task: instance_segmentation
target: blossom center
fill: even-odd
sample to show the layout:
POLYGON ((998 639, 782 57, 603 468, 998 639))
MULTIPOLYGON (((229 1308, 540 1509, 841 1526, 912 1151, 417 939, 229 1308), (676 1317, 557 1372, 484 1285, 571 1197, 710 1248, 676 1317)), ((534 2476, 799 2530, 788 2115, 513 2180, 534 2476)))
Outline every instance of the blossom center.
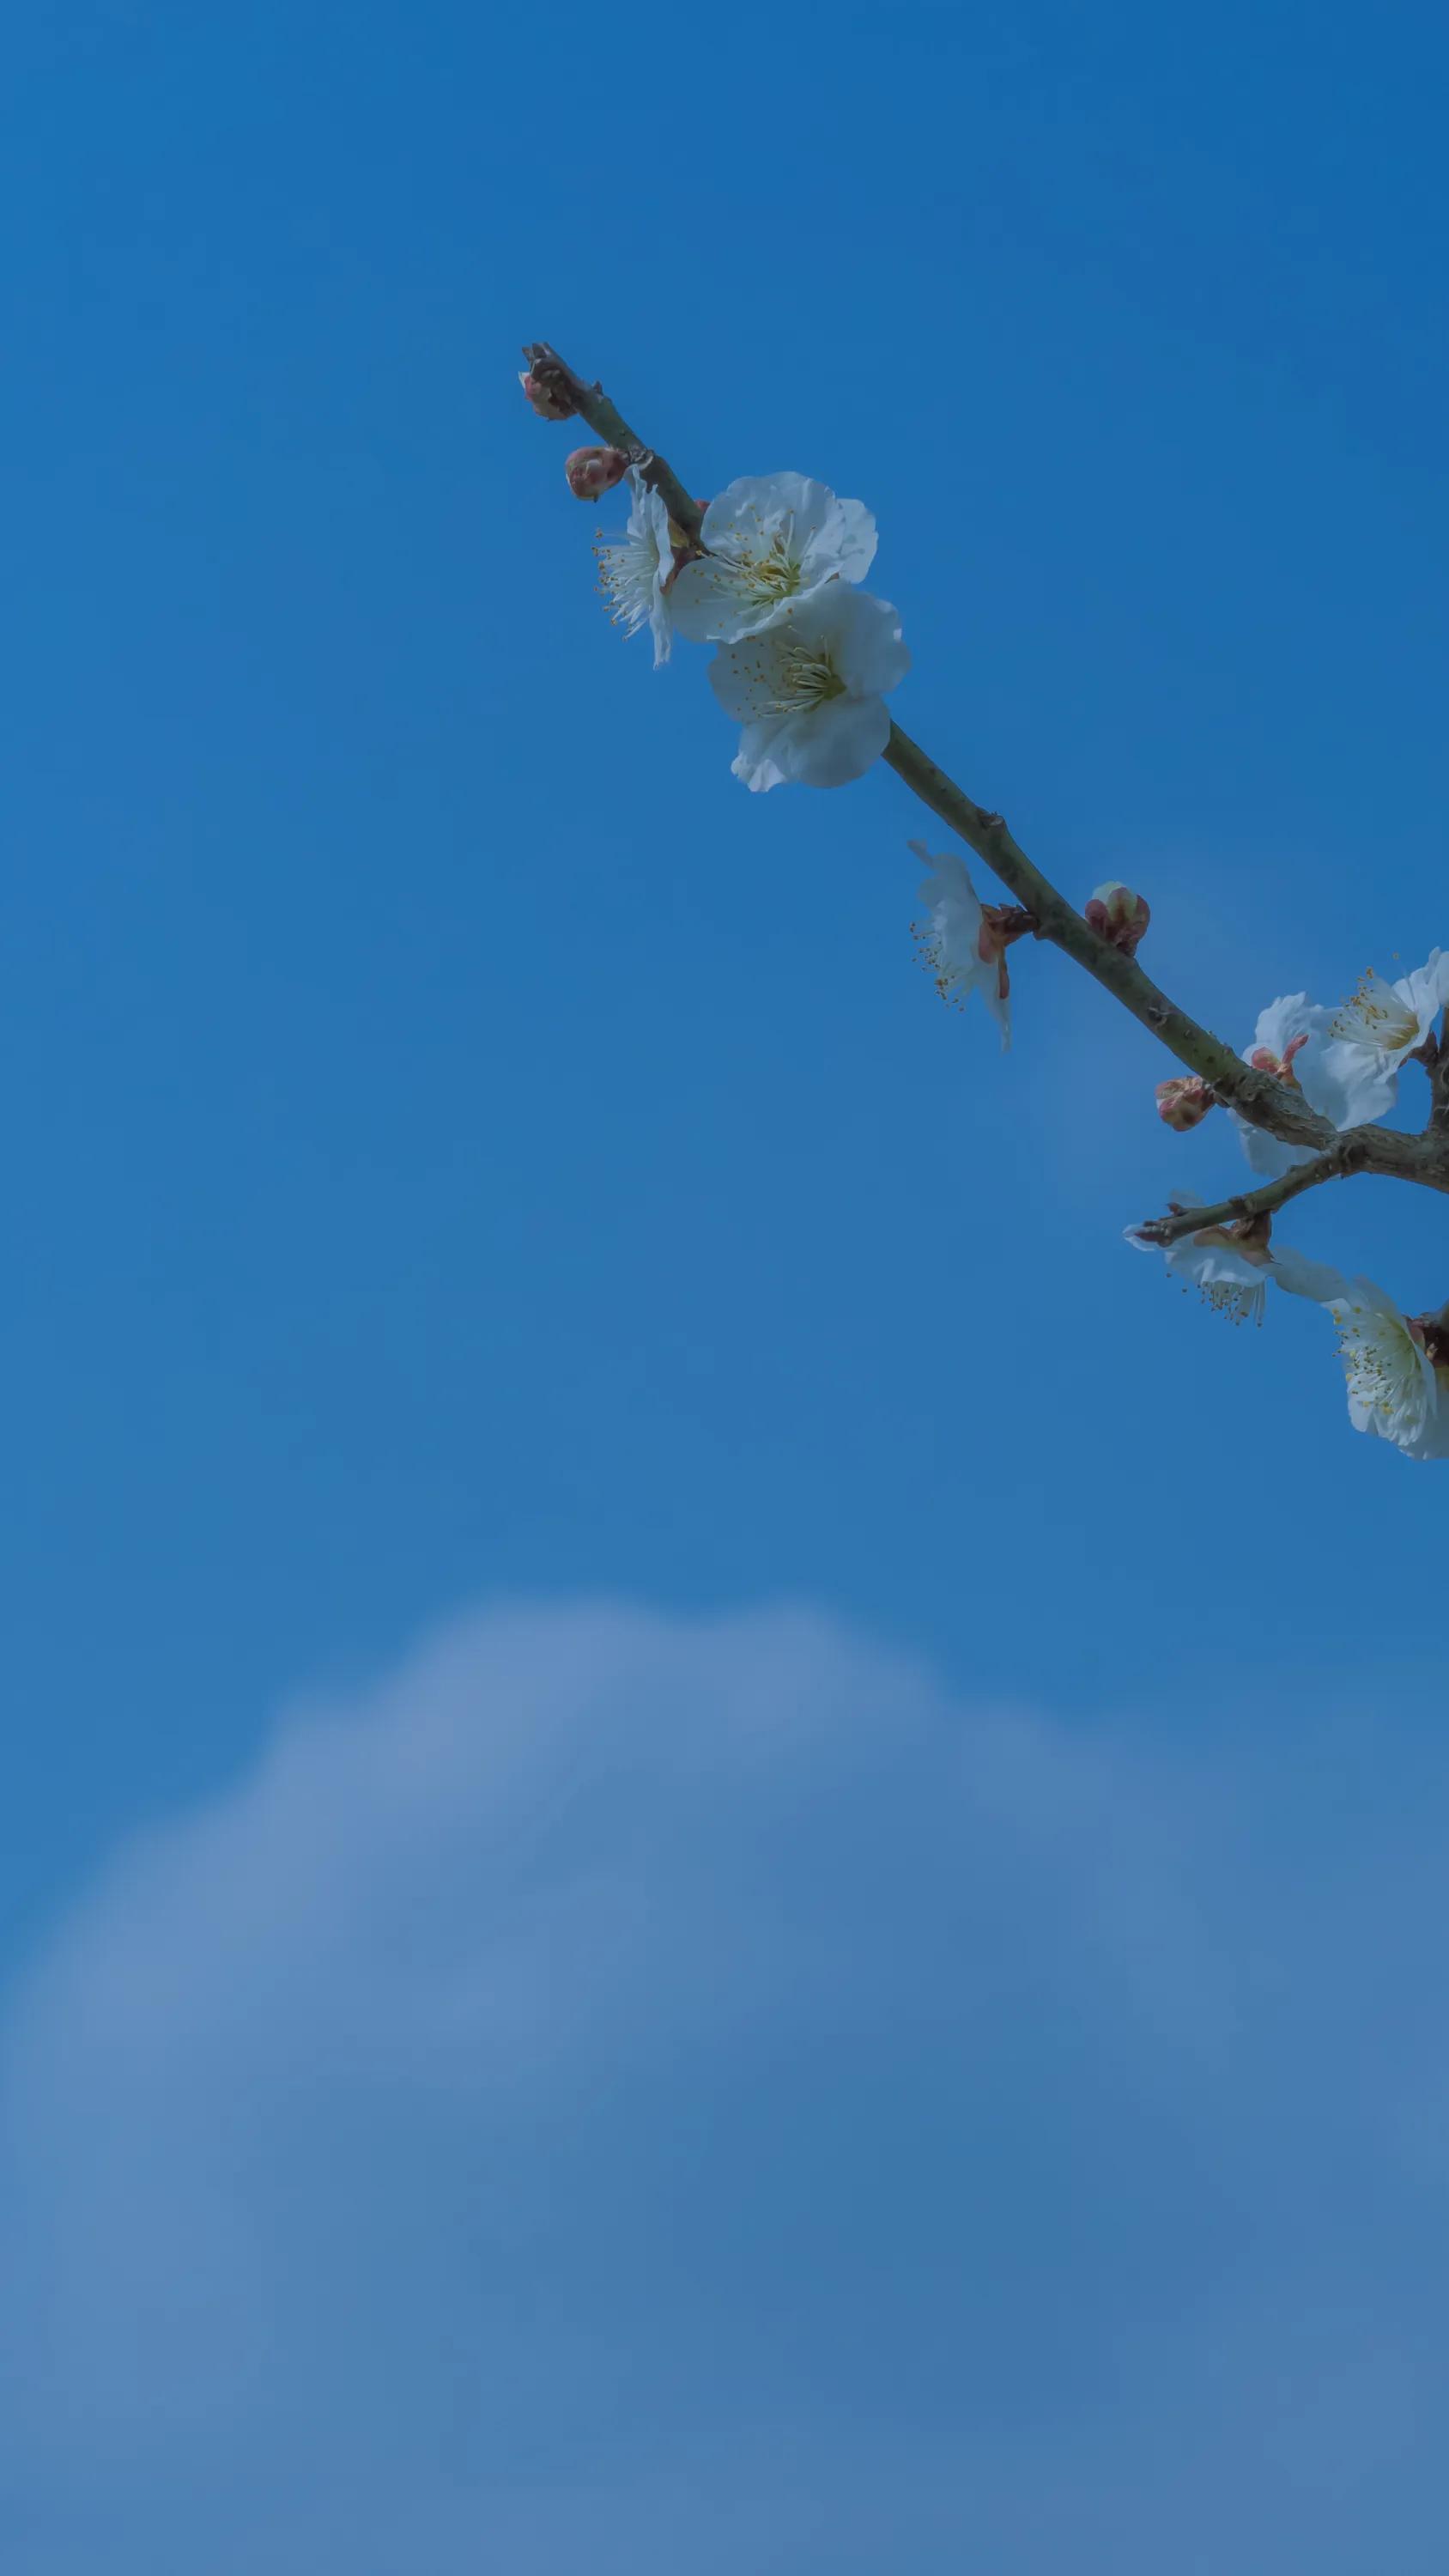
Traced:
POLYGON ((769 701, 768 713, 786 715, 823 704, 846 694, 846 683, 837 670, 826 645, 804 643, 788 637, 782 638, 775 654, 776 695, 769 701))
POLYGON ((1332 1035, 1392 1053, 1412 1043, 1418 1033, 1418 1020, 1413 1010, 1394 989, 1372 973, 1365 975, 1352 998, 1332 1023, 1332 1035))
POLYGON ((1403 1413, 1423 1391, 1414 1339, 1408 1327, 1389 1317, 1353 1311, 1339 1323, 1339 1348, 1351 1390, 1366 1407, 1387 1419, 1403 1413))
POLYGON ((792 553, 787 535, 777 531, 760 552, 746 552, 742 558, 742 568, 751 587, 774 600, 784 599, 797 593, 801 584, 801 563, 792 553))

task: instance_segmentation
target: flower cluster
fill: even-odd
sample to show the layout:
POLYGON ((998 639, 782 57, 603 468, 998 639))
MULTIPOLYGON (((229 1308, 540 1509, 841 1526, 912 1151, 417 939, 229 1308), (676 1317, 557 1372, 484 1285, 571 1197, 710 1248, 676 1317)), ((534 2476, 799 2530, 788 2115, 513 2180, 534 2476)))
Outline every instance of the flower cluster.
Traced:
MULTIPOLYGON (((591 500, 621 485, 630 505, 622 536, 598 536, 599 587, 615 622, 629 637, 648 628, 656 668, 670 660, 675 637, 714 646, 709 678, 720 705, 741 729, 732 772, 755 793, 791 782, 831 788, 859 778, 892 743, 886 699, 911 666, 896 609, 862 587, 878 550, 871 511, 797 472, 738 478, 711 501, 691 506, 678 482, 542 343, 532 346, 522 390, 539 418, 597 417, 627 443, 575 448, 564 468, 572 492, 591 500)), ((1213 1073, 1179 1072, 1155 1086, 1158 1118, 1177 1135, 1193 1132, 1217 1105, 1226 1107, 1247 1165, 1264 1186, 1211 1208, 1180 1194, 1169 1218, 1127 1232, 1138 1248, 1162 1251, 1169 1276, 1233 1322, 1263 1323, 1271 1287, 1325 1309, 1337 1332, 1352 1425, 1416 1459, 1449 1458, 1449 1312, 1408 1316, 1375 1286, 1272 1243, 1273 1209, 1303 1188, 1348 1167, 1390 1168, 1364 1140, 1304 1174, 1336 1137, 1378 1121, 1395 1106, 1402 1067, 1417 1059, 1433 1076, 1439 1128, 1449 1085, 1449 953, 1435 949, 1424 966, 1393 984, 1371 971, 1337 1010, 1292 993, 1263 1009, 1240 1060, 1260 1082, 1232 1073, 1219 1049, 1213 1073), (1290 1095, 1311 1115, 1287 1116, 1290 1095)), ((1098 886, 1077 918, 1015 848, 999 817, 974 807, 901 736, 891 757, 910 785, 1041 907, 1042 919, 1020 905, 983 903, 960 853, 908 844, 921 869, 917 950, 941 997, 960 1009, 978 992, 1008 1048, 1011 1037, 1010 945, 1029 932, 1053 938, 1113 988, 1191 1064, 1201 1050, 1179 1043, 1192 1029, 1138 973, 1134 957, 1152 919, 1147 899, 1116 879, 1098 886)))
POLYGON ((834 787, 858 778, 884 750, 891 729, 885 698, 910 668, 897 613, 888 603, 858 588, 876 552, 875 520, 861 502, 841 500, 824 485, 794 473, 737 479, 706 508, 696 543, 685 539, 637 467, 629 468, 631 511, 623 541, 597 544, 602 590, 617 623, 629 634, 649 625, 656 667, 670 656, 673 634, 717 646, 709 676, 721 706, 742 728, 733 771, 754 792, 791 782, 834 787))

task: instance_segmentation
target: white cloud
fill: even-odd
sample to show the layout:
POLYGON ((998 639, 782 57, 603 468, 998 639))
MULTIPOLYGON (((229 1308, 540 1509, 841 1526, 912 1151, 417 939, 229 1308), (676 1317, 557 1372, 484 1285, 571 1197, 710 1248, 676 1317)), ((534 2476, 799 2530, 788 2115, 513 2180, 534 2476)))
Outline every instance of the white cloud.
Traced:
POLYGON ((13 1998, 5 2058, 4 2500, 12 2575, 466 2576, 625 2576, 865 2576, 889 2565, 1264 2576, 1292 2562, 1347 2576, 1390 2555, 1408 2572, 1433 2476, 1412 2466, 1449 2278, 1439 1911, 1449 1794, 1437 1784, 1377 1824, 1306 1794, 1290 1765, 1222 1743, 1197 1757, 954 1704, 923 1671, 803 1612, 681 1623, 603 1604, 494 1611, 453 1628, 353 1706, 292 1711, 248 1780, 120 1856, 13 1998))

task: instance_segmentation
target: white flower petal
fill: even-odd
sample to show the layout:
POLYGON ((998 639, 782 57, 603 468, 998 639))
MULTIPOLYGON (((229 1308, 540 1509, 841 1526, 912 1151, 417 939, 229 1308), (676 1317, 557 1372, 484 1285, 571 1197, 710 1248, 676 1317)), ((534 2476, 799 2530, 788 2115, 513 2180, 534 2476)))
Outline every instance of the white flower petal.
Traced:
POLYGON ((1439 1014, 1449 1003, 1449 953, 1435 948, 1423 968, 1415 970, 1393 988, 1413 1015, 1418 1033, 1414 1043, 1421 1044, 1432 1032, 1439 1014))
POLYGON ((1330 1265, 1317 1262, 1287 1246, 1270 1250, 1270 1274, 1275 1285, 1286 1292, 1325 1306, 1348 1292, 1349 1284, 1343 1275, 1330 1265))
POLYGON ((1312 1026, 1315 1019, 1326 1020, 1328 1015, 1309 1003, 1305 993, 1279 997, 1260 1012, 1256 1025, 1252 1050, 1245 1050, 1245 1060, 1251 1060, 1252 1051, 1264 1049, 1281 1061, 1293 1039, 1312 1026))
MULTIPOLYGON (((1253 1044, 1243 1050, 1243 1060, 1251 1065, 1261 1053, 1289 1066, 1289 1077, 1309 1107, 1340 1131, 1379 1116, 1395 1097, 1397 1079, 1380 1053, 1330 1036, 1338 1016, 1300 994, 1279 997, 1259 1013, 1253 1044)), ((1314 1157, 1315 1147, 1290 1146, 1233 1112, 1233 1122, 1249 1167, 1264 1178, 1275 1178, 1314 1157)))
POLYGON ((1276 1179, 1298 1164, 1313 1159, 1317 1148, 1291 1146, 1267 1131, 1254 1125, 1234 1110, 1230 1114, 1241 1144, 1245 1159, 1253 1172, 1265 1178, 1276 1179))
POLYGON ((791 772, 777 757, 785 726, 777 721, 746 724, 742 729, 738 749, 731 765, 732 773, 743 781, 752 792, 764 792, 777 785, 790 782, 791 772))
POLYGON ((632 506, 623 539, 594 547, 600 570, 600 584, 614 620, 630 637, 647 623, 653 636, 655 668, 669 659, 672 642, 672 619, 664 588, 672 569, 668 514, 664 504, 633 468, 628 478, 632 506))
POLYGON ((740 723, 779 720, 779 703, 786 680, 778 656, 771 648, 769 639, 749 638, 735 644, 720 646, 707 670, 710 684, 724 712, 740 723))
POLYGON ((1439 1389, 1432 1364, 1409 1330, 1407 1321, 1391 1298, 1370 1281, 1358 1279, 1348 1283, 1344 1295, 1326 1302, 1338 1327, 1346 1377, 1350 1418, 1356 1430, 1387 1439, 1413 1458, 1444 1455, 1449 1423, 1441 1420, 1439 1389))
POLYGON ((861 675, 885 670, 893 683, 907 659, 894 610, 833 580, 816 597, 793 603, 778 625, 720 645, 709 673, 719 703, 747 729, 733 768, 754 789, 791 781, 826 787, 846 783, 872 764, 889 740, 890 720, 878 687, 864 685, 861 675))
POLYGON ((1341 1129, 1381 1119, 1396 1104, 1398 1088, 1398 1059, 1371 1046, 1336 1039, 1329 1042, 1309 1071, 1317 1097, 1305 1090, 1305 1096, 1341 1129))
MULTIPOLYGON (((903 640, 899 614, 891 604, 869 593, 843 590, 820 604, 833 612, 834 654, 840 673, 853 693, 892 691, 909 672, 911 656, 903 640)), ((803 611, 795 622, 798 633, 805 615, 803 611)))
POLYGON ((877 553, 878 539, 875 517, 861 501, 852 500, 834 500, 828 533, 840 577, 852 584, 862 582, 877 553))
MULTIPOLYGON (((1124 1237, 1135 1248, 1162 1254, 1168 1273, 1187 1287, 1196 1287, 1206 1303, 1238 1322, 1262 1322, 1269 1280, 1288 1291, 1326 1302, 1321 1294, 1343 1285, 1340 1274, 1323 1265, 1313 1264, 1287 1246, 1280 1251, 1242 1251, 1230 1240, 1224 1241, 1218 1228, 1202 1229, 1211 1239, 1190 1232, 1165 1249, 1144 1237, 1139 1228, 1127 1228, 1124 1237)), ((1202 1204, 1192 1194, 1180 1193, 1178 1204, 1185 1213, 1202 1204)))
POLYGON ((707 549, 729 551, 741 544, 752 546, 760 535, 767 539, 788 528, 798 538, 798 551, 823 530, 836 497, 824 483, 791 471, 771 475, 738 477, 710 502, 702 524, 700 540, 707 549))
POLYGON ((877 760, 889 739, 891 719, 882 697, 875 695, 863 697, 846 696, 830 701, 807 717, 797 717, 781 730, 790 737, 790 765, 785 774, 801 783, 823 788, 848 783, 863 774, 877 760))
POLYGON ((732 641, 755 631, 761 620, 757 594, 747 575, 733 563, 717 558, 707 558, 684 563, 672 584, 670 599, 676 630, 688 640, 700 642, 716 640, 732 641))
POLYGON ((997 955, 983 957, 980 946, 983 912, 960 854, 951 850, 933 857, 924 843, 913 841, 907 847, 930 872, 919 885, 919 898, 927 908, 927 920, 915 932, 922 957, 943 998, 960 1006, 977 989, 1000 1027, 1002 1050, 1008 1050, 1011 1042, 1010 992, 1001 990, 1001 960, 997 955))
POLYGON ((681 632, 698 640, 733 642, 774 629, 831 582, 857 582, 869 567, 877 545, 874 518, 859 501, 841 501, 826 486, 796 473, 739 478, 709 505, 700 530, 707 557, 682 568, 674 585, 674 616, 681 632))

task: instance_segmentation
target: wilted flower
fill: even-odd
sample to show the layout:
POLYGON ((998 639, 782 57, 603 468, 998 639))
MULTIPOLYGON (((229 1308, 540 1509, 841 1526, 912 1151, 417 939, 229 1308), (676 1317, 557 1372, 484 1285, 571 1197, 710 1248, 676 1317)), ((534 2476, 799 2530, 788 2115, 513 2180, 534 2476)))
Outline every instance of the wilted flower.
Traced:
POLYGON ((679 632, 690 639, 733 642, 778 626, 830 582, 858 583, 869 569, 878 544, 873 516, 860 501, 842 501, 823 484, 794 473, 738 478, 708 505, 698 539, 706 553, 679 571, 672 606, 679 632))
MULTIPOLYGON (((891 726, 883 695, 903 677, 911 661, 894 607, 833 580, 795 606, 787 622, 720 647, 710 668, 710 679, 721 705, 743 728, 733 771, 755 792, 793 781, 827 788, 860 776, 885 748, 891 726)), ((696 567, 688 565, 675 582, 672 601, 696 567)))

